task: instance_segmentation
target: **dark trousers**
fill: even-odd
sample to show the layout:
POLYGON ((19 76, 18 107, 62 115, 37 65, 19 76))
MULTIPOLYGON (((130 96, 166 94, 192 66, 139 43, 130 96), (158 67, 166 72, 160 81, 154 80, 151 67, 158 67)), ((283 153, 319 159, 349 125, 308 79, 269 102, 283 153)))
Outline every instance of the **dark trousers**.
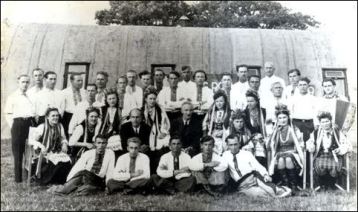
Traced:
POLYGON ((313 120, 311 119, 309 120, 293 119, 293 125, 299 128, 299 129, 303 134, 303 139, 305 143, 310 137, 310 134, 313 132, 314 128, 313 120))
POLYGON ((80 187, 85 185, 89 185, 93 188, 97 190, 102 190, 105 188, 105 184, 104 179, 87 170, 82 170, 76 174, 67 182, 66 182, 64 186, 59 193, 68 194, 74 191, 80 187))
POLYGON ((116 191, 124 191, 124 189, 127 193, 131 193, 148 192, 151 188, 151 186, 150 179, 139 179, 131 181, 119 181, 112 179, 110 179, 107 183, 107 187, 110 193, 112 193, 116 191))
MULTIPOLYGON (((67 175, 68 175, 73 165, 69 162, 61 162, 57 163, 57 165, 53 164, 52 162, 48 160, 48 162, 45 158, 42 160, 41 171, 41 177, 40 179, 36 179, 39 184, 41 185, 58 184, 62 184, 66 182, 67 175)), ((38 160, 35 160, 35 162, 32 167, 33 173, 34 174, 35 174, 38 162, 38 160)))
POLYGON ((168 112, 170 111, 166 112, 168 117, 170 121, 171 126, 173 126, 173 121, 180 117, 182 115, 180 111, 181 110, 173 112, 172 111, 168 112))
POLYGON ((173 177, 167 178, 162 178, 155 174, 151 176, 154 186, 160 191, 165 192, 169 194, 173 194, 177 191, 184 192, 188 192, 192 191, 195 187, 196 183, 196 180, 194 176, 185 177, 178 180, 173 177))
POLYGON ((66 138, 69 138, 68 130, 69 126, 69 124, 73 115, 72 113, 69 113, 65 111, 62 120, 61 118, 61 122, 63 126, 65 132, 66 138))
POLYGON ((21 118, 15 118, 11 129, 12 145, 12 151, 14 159, 15 182, 22 182, 22 163, 23 157, 25 150, 26 140, 28 137, 29 131, 29 127, 34 125, 34 121, 36 121, 32 118, 27 118, 25 119, 21 118))
POLYGON ((157 169, 161 156, 166 153, 170 151, 168 147, 163 147, 159 150, 151 151, 148 152, 148 155, 150 159, 150 173, 156 173, 156 169, 157 169))

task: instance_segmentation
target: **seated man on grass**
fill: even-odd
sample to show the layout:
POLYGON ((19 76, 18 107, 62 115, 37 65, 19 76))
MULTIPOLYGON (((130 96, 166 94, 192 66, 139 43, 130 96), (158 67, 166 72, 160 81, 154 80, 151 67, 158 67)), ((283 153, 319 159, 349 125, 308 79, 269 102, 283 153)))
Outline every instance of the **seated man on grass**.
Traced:
POLYGON ((157 170, 157 174, 152 175, 152 179, 155 186, 158 190, 169 194, 173 194, 177 191, 182 192, 189 192, 194 188, 195 184, 195 178, 191 174, 189 167, 191 162, 191 158, 189 155, 182 151, 182 144, 179 136, 174 135, 170 138, 169 145, 171 151, 161 156, 159 164, 157 170))
POLYGON ((122 191, 126 194, 131 194, 140 192, 144 194, 151 188, 150 183, 150 161, 148 156, 144 154, 139 152, 141 144, 141 140, 137 137, 132 137, 127 140, 127 148, 128 152, 118 158, 115 168, 107 184, 108 189, 107 194, 111 194, 116 191, 122 191))
POLYGON ((66 194, 75 193, 78 195, 85 195, 97 192, 105 189, 105 179, 113 170, 115 159, 114 152, 110 149, 106 149, 107 143, 106 137, 102 135, 98 135, 95 140, 95 144, 96 148, 89 150, 82 154, 82 155, 71 170, 67 177, 67 181, 62 188, 58 188, 55 192, 57 194, 66 194))
POLYGON ((205 136, 200 140, 202 152, 193 157, 189 167, 196 179, 198 185, 201 185, 203 189, 211 195, 215 196, 219 196, 224 192, 225 186, 227 181, 225 171, 219 172, 216 167, 220 165, 221 160, 220 156, 213 152, 214 144, 215 141, 213 137, 209 136, 205 136))

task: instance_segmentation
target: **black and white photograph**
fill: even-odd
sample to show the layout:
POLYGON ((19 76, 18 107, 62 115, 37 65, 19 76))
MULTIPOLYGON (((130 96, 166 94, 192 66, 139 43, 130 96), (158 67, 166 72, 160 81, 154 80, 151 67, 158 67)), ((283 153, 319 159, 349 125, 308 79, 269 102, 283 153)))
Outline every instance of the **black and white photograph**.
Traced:
POLYGON ((92 211, 96 210, 141 211, 357 211, 357 1, 74 1, 1 1, 1 211, 92 211))

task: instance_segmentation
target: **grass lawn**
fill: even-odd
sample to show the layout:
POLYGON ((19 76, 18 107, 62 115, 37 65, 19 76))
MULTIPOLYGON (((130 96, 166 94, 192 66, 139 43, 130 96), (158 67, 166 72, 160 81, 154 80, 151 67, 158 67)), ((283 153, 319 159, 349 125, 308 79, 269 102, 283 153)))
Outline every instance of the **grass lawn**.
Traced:
POLYGON ((47 192, 45 187, 27 187, 26 183, 16 184, 13 182, 13 165, 11 149, 11 144, 9 140, 1 140, 1 210, 86 210, 183 210, 230 210, 280 210, 284 211, 289 210, 357 210, 356 173, 356 153, 352 154, 351 161, 352 191, 348 194, 337 191, 333 191, 324 193, 317 193, 307 197, 296 196, 282 199, 263 198, 251 198, 241 195, 234 194, 230 195, 226 195, 220 198, 215 198, 205 194, 177 194, 172 196, 160 195, 151 195, 147 196, 137 195, 124 195, 118 194, 107 196, 102 193, 95 195, 83 197, 67 196, 65 197, 53 195, 47 192))

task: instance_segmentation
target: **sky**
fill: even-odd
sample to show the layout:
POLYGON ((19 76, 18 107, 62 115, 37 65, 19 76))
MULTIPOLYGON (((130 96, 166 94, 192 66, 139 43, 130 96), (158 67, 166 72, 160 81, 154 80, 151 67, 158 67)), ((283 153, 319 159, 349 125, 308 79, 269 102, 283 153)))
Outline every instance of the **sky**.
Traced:
MULTIPOLYGON (((357 2, 330 1, 325 2, 317 1, 302 2, 296 1, 278 1, 284 6, 292 10, 292 12, 299 12, 312 16, 321 23, 320 29, 327 33, 331 42, 333 51, 339 56, 338 60, 342 67, 347 67, 349 73, 350 79, 356 79, 357 75, 357 2)), ((97 23, 94 18, 96 10, 107 9, 110 7, 108 1, 96 1, 86 2, 82 1, 66 2, 55 1, 47 2, 42 2, 19 1, 13 2, 1 1, 1 20, 7 19, 9 25, 21 23, 55 23, 81 25, 93 25, 97 23)))

